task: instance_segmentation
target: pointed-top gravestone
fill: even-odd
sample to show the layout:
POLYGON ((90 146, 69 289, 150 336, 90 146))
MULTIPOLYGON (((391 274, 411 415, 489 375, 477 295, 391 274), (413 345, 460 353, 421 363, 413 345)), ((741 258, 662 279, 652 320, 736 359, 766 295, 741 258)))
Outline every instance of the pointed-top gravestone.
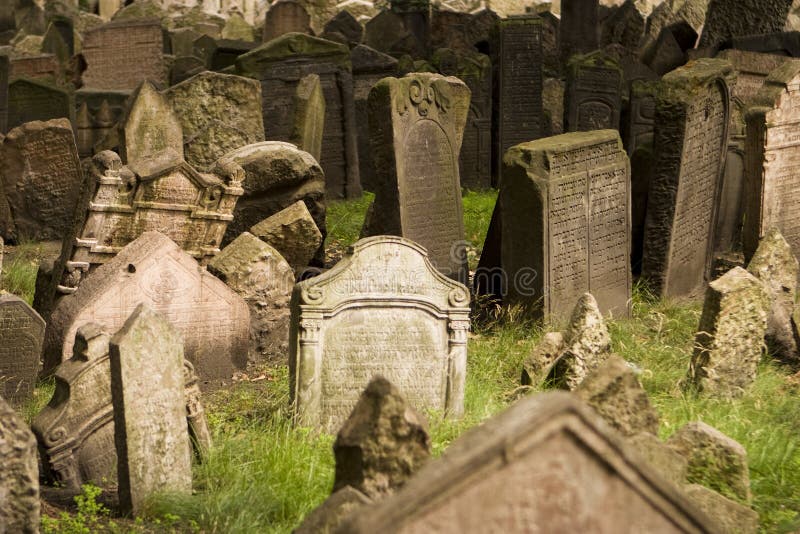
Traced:
POLYGON ((190 441, 186 421, 186 409, 183 368, 183 340, 179 332, 163 318, 142 303, 110 340, 111 387, 114 415, 115 441, 118 459, 119 501, 123 512, 137 514, 149 497, 158 492, 191 493, 192 482, 190 441))
MULTIPOLYGON (((11 294, 0 294, 0 396, 16 405, 20 405, 32 397, 39 368, 45 324, 44 320, 23 300, 11 294)), ((0 251, 0 269, 2 266, 2 251, 0 251)))
POLYGON ((24 420, 0 396, 0 532, 10 534, 18 533, 27 534, 39 533, 40 521, 39 478, 37 460, 36 440, 24 420))
POLYGON ((132 97, 130 106, 120 126, 120 154, 128 167, 136 174, 142 177, 147 177, 184 162, 183 131, 179 120, 166 98, 148 81, 144 80, 132 97))

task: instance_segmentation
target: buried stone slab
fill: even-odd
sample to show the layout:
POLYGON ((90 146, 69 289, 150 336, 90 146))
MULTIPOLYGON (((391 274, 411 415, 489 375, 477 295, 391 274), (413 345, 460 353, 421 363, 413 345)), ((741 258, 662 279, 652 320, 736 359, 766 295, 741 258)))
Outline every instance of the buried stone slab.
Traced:
POLYGON ((322 236, 304 202, 298 201, 293 204, 253 226, 250 231, 260 239, 277 249, 291 266, 298 277, 310 263, 322 242, 322 236))
POLYGON ((39 533, 40 519, 39 484, 36 445, 36 440, 23 419, 0 396, 0 532, 10 534, 15 533, 30 534, 39 533))

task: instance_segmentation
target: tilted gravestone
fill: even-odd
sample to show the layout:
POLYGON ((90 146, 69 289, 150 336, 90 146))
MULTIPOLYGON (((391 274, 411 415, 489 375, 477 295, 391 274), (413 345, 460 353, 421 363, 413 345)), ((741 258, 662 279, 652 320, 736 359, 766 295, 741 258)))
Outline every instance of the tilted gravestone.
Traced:
POLYGON ((326 104, 325 124, 322 146, 322 159, 319 163, 325 172, 327 197, 332 198, 351 198, 360 196, 361 189, 358 171, 358 160, 352 75, 349 48, 345 45, 297 33, 291 33, 273 40, 248 53, 241 55, 236 61, 236 73, 259 80, 262 86, 262 107, 266 137, 272 140, 289 141, 292 133, 293 111, 292 103, 298 82, 309 73, 319 75, 326 104))
POLYGON ((800 100, 800 61, 791 61, 778 68, 769 75, 763 87, 757 94, 747 114, 747 135, 745 155, 745 178, 743 195, 744 209, 744 222, 742 234, 745 257, 751 259, 757 248, 760 240, 771 226, 777 228, 791 246, 795 255, 800 255, 800 212, 797 207, 800 196, 798 173, 798 158, 800 154, 800 139, 795 132, 799 118, 797 104, 800 100))
POLYGON ((298 423, 304 426, 321 428, 329 432, 336 431, 356 404, 360 392, 375 375, 382 375, 394 384, 416 410, 435 409, 456 417, 463 413, 467 332, 469 328, 469 293, 466 287, 443 276, 434 269, 422 248, 407 239, 390 236, 381 236, 362 240, 353 245, 343 260, 326 273, 297 284, 292 297, 292 318, 290 340, 290 389, 298 423))
POLYGON ((649 189, 645 224, 642 274, 655 294, 665 296, 683 296, 701 293, 709 276, 717 209, 724 161, 728 144, 729 106, 729 88, 736 79, 731 65, 723 60, 701 58, 664 76, 662 85, 656 92, 656 104, 653 172, 649 189))
POLYGON ((37 463, 36 440, 24 420, 0 396, 0 494, 2 501, 0 508, 0 531, 11 533, 38 533, 40 526, 39 476, 37 463))
POLYGON ((324 130, 325 114, 325 101, 318 74, 309 74, 300 80, 297 86, 292 105, 294 112, 292 130, 289 140, 300 149, 309 153, 319 162, 322 156, 322 139, 324 130))
POLYGON ((564 131, 587 131, 605 129, 619 129, 620 117, 622 105, 623 77, 622 71, 617 61, 601 50, 587 55, 573 56, 569 63, 565 94, 564 115, 564 131))
POLYGON ((45 325, 44 320, 23 300, 11 294, 0 294, 0 353, 0 396, 12 404, 21 405, 32 397, 40 363, 45 325))
POLYGON ((67 233, 73 218, 73 212, 78 201, 83 178, 71 123, 66 119, 56 119, 45 122, 36 121, 24 124, 10 131, 0 146, 0 177, 13 216, 17 239, 48 240, 61 240, 67 233))
POLYGON ((683 533, 717 533, 717 527, 677 489, 647 466, 594 411, 567 393, 557 392, 527 397, 455 441, 440 458, 430 462, 397 493, 372 506, 361 508, 347 519, 340 532, 364 533, 388 531, 403 533, 436 531, 440 533, 493 532, 523 533, 537 527, 556 532, 618 532, 621 524, 636 532, 683 533))
POLYGON ((711 0, 708 4, 702 33, 699 43, 699 48, 715 47, 732 38, 760 34, 767 34, 780 31, 784 28, 789 10, 792 5, 792 0, 711 0))
POLYGON ((75 116, 74 97, 72 93, 48 84, 33 80, 23 79, 18 79, 11 82, 8 87, 8 119, 7 128, 10 129, 31 121, 46 121, 58 118, 66 118, 73 121, 75 116))
POLYGON ((161 25, 158 20, 143 19, 141 20, 126 20, 111 22, 90 30, 85 33, 81 52, 87 66, 81 77, 84 86, 97 89, 134 90, 142 81, 147 80, 163 85, 167 83, 167 67, 163 58, 164 43, 161 25))
POLYGON ((598 0, 561 0, 561 18, 559 30, 559 47, 561 62, 565 66, 573 55, 591 52, 599 47, 598 32, 599 23, 598 18, 598 0))
POLYGON ((299 200, 286 208, 254 225, 250 230, 253 234, 266 243, 274 247, 286 260, 298 277, 310 263, 322 243, 322 235, 303 201, 299 200))
POLYGON ((184 336, 186 357, 194 366, 202 380, 227 381, 236 368, 245 366, 248 351, 249 313, 246 303, 220 280, 199 267, 198 263, 169 238, 157 232, 145 232, 121 250, 114 258, 98 268, 71 294, 63 296, 54 308, 47 326, 44 356, 46 371, 72 356, 75 334, 80 325, 94 321, 110 332, 118 330, 139 303, 145 303, 166 317, 184 336))
POLYGON ((464 233, 458 160, 469 106, 469 88, 456 78, 426 73, 414 73, 402 78, 386 78, 374 86, 369 97, 369 118, 378 187, 374 203, 374 212, 381 217, 372 217, 368 235, 398 235, 414 241, 425 247, 434 266, 445 274, 463 282, 467 280, 466 254, 463 249, 464 233))
POLYGON ((502 266, 508 279, 507 301, 526 305, 531 313, 554 322, 566 320, 582 293, 590 292, 596 299, 602 314, 612 312, 616 316, 627 316, 631 289, 631 276, 629 264, 630 236, 630 165, 617 132, 611 129, 565 134, 518 145, 507 152, 504 161, 503 181, 498 201, 502 206, 502 266))
MULTIPOLYGON (((58 366, 55 373, 55 391, 50 401, 34 419, 32 429, 38 441, 44 474, 47 479, 75 491, 88 482, 103 487, 115 487, 117 482, 117 454, 114 442, 114 428, 109 351, 110 336, 96 323, 88 323, 77 329, 73 357, 58 366)), ((202 452, 210 446, 210 437, 194 369, 188 361, 184 360, 184 378, 188 428, 197 450, 202 452)))
POLYGON ((294 32, 310 34, 311 32, 309 14, 301 2, 294 0, 281 0, 271 5, 266 14, 265 17, 262 35, 262 41, 266 43, 285 34, 294 32))
POLYGON ((183 373, 184 350, 181 335, 168 321, 141 303, 110 341, 111 394, 114 410, 114 436, 118 459, 117 464, 120 508, 126 513, 137 514, 149 496, 157 492, 166 492, 191 494, 192 481, 190 441, 186 421, 186 404, 183 373))

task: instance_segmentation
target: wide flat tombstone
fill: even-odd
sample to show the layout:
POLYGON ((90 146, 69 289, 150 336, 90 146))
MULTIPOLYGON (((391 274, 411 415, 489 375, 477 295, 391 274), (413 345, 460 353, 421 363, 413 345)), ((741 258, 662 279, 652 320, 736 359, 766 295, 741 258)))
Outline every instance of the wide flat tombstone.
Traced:
POLYGON ((183 131, 184 155, 188 163, 202 170, 210 168, 215 161, 228 152, 249 144, 265 141, 261 106, 262 102, 261 87, 257 81, 239 76, 205 71, 198 74, 168 89, 164 94, 176 115, 183 131))
POLYGON ((259 80, 262 86, 262 107, 266 139, 290 142, 293 122, 293 110, 292 103, 298 82, 308 74, 315 74, 319 76, 326 103, 325 124, 323 137, 321 165, 325 173, 328 198, 351 198, 360 196, 361 188, 359 179, 353 87, 349 48, 345 45, 297 33, 289 33, 236 58, 236 73, 259 80))
POLYGON ((290 388, 299 424, 335 432, 347 418, 358 399, 360 393, 374 376, 379 374, 391 381, 417 410, 436 409, 456 417, 463 413, 464 390, 466 367, 466 338, 469 327, 469 293, 466 287, 443 276, 433 268, 424 250, 413 242, 398 237, 381 236, 361 240, 351 247, 344 259, 328 272, 295 285, 292 303, 292 322, 290 338, 290 388))
POLYGON ((631 276, 629 264, 630 236, 630 165, 617 132, 612 129, 564 134, 519 145, 509 150, 504 159, 503 181, 498 201, 502 206, 502 265, 508 279, 507 302, 524 304, 533 315, 555 323, 564 322, 583 293, 590 292, 596 299, 602 314, 612 312, 614 316, 626 316, 631 295, 631 276))
POLYGON ((470 92, 466 85, 456 78, 427 73, 412 73, 403 78, 385 78, 373 87, 369 97, 369 115, 374 159, 378 185, 373 211, 381 217, 372 217, 369 235, 398 235, 414 241, 425 247, 434 266, 445 274, 463 282, 467 280, 466 256, 462 249, 464 237, 459 166, 458 160, 470 101, 470 92))
POLYGON ((723 166, 728 143, 729 107, 729 87, 736 78, 728 61, 701 58, 664 76, 662 86, 656 93, 655 131, 653 171, 649 191, 645 224, 642 274, 655 294, 663 296, 687 296, 701 294, 709 275, 723 166))
POLYGON ((164 43, 161 25, 158 20, 142 19, 144 20, 126 20, 111 22, 85 32, 82 51, 87 66, 81 77, 84 86, 97 89, 133 90, 145 80, 164 85, 168 82, 167 67, 163 58, 164 43))
POLYGON ((566 131, 587 131, 605 129, 619 129, 620 115, 622 106, 623 74, 618 62, 604 52, 598 51, 585 55, 573 56, 569 62, 564 107, 564 127, 566 131))
POLYGON ((11 129, 27 122, 38 121, 46 121, 57 118, 67 118, 73 121, 75 116, 74 97, 70 92, 39 81, 24 79, 16 79, 8 85, 8 121, 7 128, 11 129))
POLYGON ((44 354, 45 368, 49 370, 72 356, 75 334, 78 328, 88 322, 95 322, 111 333, 119 329, 138 305, 144 303, 163 315, 184 335, 186 357, 195 367, 199 376, 205 380, 229 380, 235 369, 245 366, 248 351, 249 313, 246 302, 220 280, 199 267, 198 263, 169 238, 157 232, 145 232, 123 249, 110 261, 99 267, 72 293, 61 298, 53 310, 47 329, 44 354))
POLYGON ((311 34, 310 17, 308 12, 301 2, 294 0, 280 0, 271 5, 266 13, 264 23, 262 35, 262 41, 266 42, 292 32, 311 34))
POLYGON ((55 119, 45 122, 36 121, 24 124, 10 131, 0 147, 0 178, 13 215, 17 239, 46 240, 61 240, 67 234, 73 219, 73 213, 79 197, 83 179, 72 127, 68 119, 55 119))
POLYGON ((559 29, 559 46, 561 63, 566 65, 571 57, 576 54, 584 54, 599 48, 598 35, 599 22, 598 17, 598 0, 561 0, 561 19, 559 29))
POLYGON ((537 139, 544 135, 544 127, 542 97, 542 19, 534 16, 508 18, 500 22, 497 28, 499 57, 497 91, 494 98, 497 109, 497 127, 496 154, 492 157, 497 163, 499 175, 503 154, 511 147, 521 143, 537 139))
POLYGON ((658 533, 715 533, 718 528, 673 485, 662 478, 634 452, 621 439, 593 410, 565 392, 554 392, 527 397, 460 438, 449 447, 442 457, 427 464, 398 492, 375 505, 359 509, 338 532, 366 533, 379 532, 411 533, 416 532, 460 533, 503 532, 514 534, 529 532, 591 532, 609 534, 623 531, 658 533))
POLYGON ((11 294, 0 294, 0 356, 0 396, 10 403, 20 405, 32 397, 40 363, 45 325, 44 320, 23 300, 11 294))
POLYGON ((716 47, 732 38, 760 34, 767 34, 783 30, 793 0, 711 0, 706 11, 705 22, 699 44, 699 48, 716 47))
POLYGON ((39 481, 35 438, 23 419, 0 396, 0 505, 0 533, 38 533, 40 526, 39 481))
POLYGON ((747 135, 745 155, 745 177, 743 197, 745 220, 742 233, 745 257, 751 259, 757 248, 760 240, 771 226, 777 228, 791 246, 796 257, 800 251, 800 139, 796 132, 800 121, 800 61, 795 60, 786 63, 771 73, 747 114, 747 135))
POLYGON ((183 375, 184 346, 181 334, 165 319, 141 303, 110 341, 111 388, 114 416, 115 440, 118 459, 118 475, 120 507, 124 513, 137 514, 149 496, 157 492, 191 493, 192 482, 190 441, 186 421, 186 406, 183 375))

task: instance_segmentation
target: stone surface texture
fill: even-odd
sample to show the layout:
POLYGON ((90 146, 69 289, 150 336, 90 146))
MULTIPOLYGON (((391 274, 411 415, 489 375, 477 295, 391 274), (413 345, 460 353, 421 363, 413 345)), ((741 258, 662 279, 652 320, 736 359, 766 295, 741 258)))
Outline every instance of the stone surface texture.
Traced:
POLYGON ((39 477, 37 461, 36 440, 23 419, 17 415, 13 408, 0 397, 0 504, 0 533, 7 534, 19 533, 26 534, 35 534, 39 532, 40 520, 39 477))

